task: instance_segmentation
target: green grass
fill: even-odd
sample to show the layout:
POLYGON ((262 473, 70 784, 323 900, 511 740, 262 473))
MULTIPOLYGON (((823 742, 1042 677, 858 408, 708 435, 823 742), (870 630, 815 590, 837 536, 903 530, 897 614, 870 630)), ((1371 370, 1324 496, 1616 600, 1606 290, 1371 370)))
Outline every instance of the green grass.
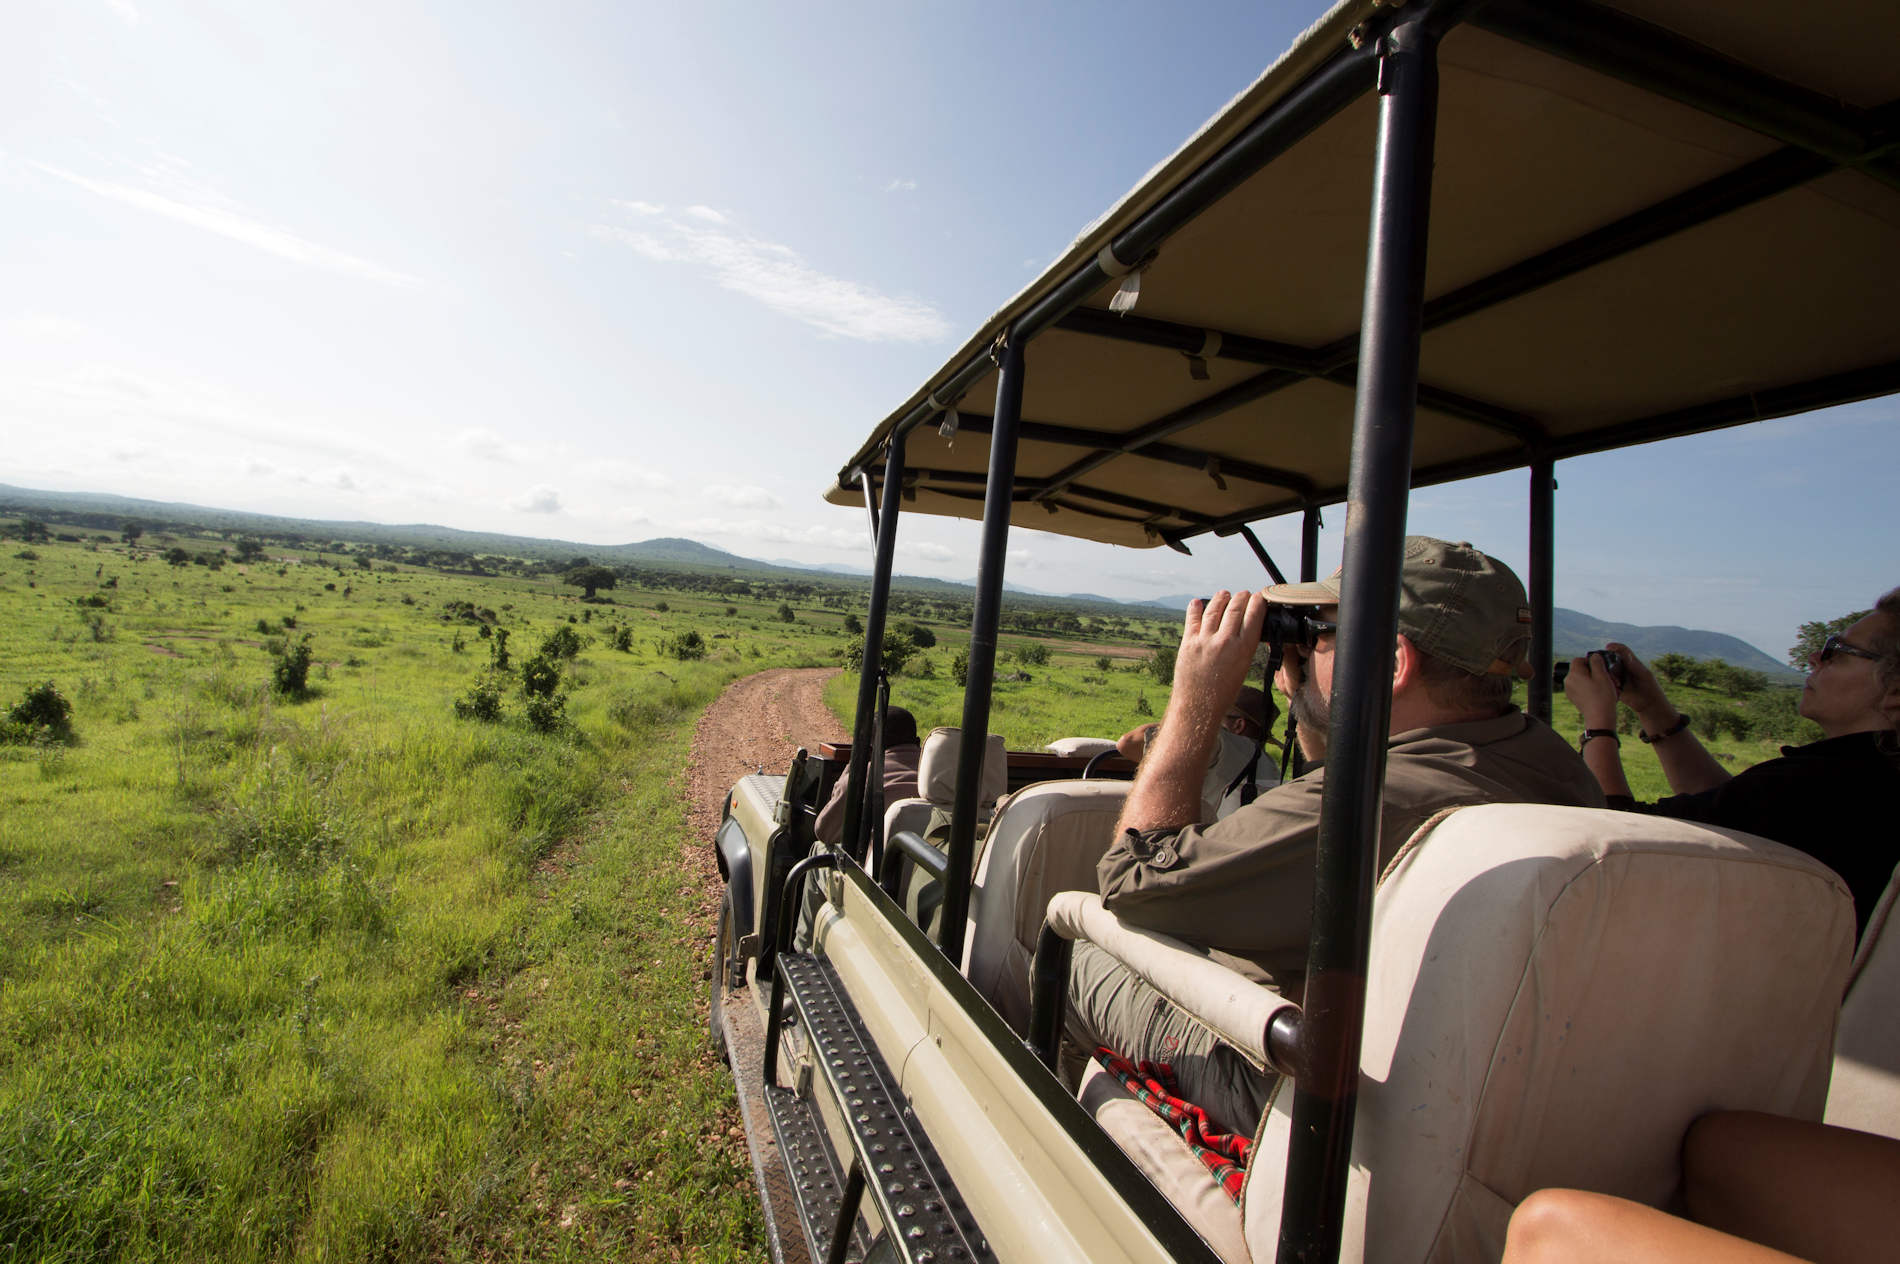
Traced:
POLYGON ((86 1260, 460 1258, 756 1258, 764 1251, 741 1148, 729 1138, 730 1083, 706 1055, 699 1012, 703 969, 688 870, 680 769, 696 716, 730 679, 763 665, 826 661, 837 638, 819 626, 765 622, 777 604, 622 591, 610 607, 544 583, 268 564, 213 571, 55 543, 0 560, 0 703, 50 677, 73 702, 77 746, 0 746, 0 1244, 23 1258, 86 1260), (487 640, 438 616, 453 599, 498 609, 517 662, 568 617, 595 640, 567 670, 569 724, 553 735, 530 730, 515 692, 499 725, 455 720, 449 703, 487 663, 487 640), (279 628, 288 614, 316 650, 309 698, 275 697, 259 619, 279 628), (689 625, 703 629, 714 649, 697 664, 659 657, 659 638, 689 625), (607 626, 633 627, 634 652, 607 649, 607 626))

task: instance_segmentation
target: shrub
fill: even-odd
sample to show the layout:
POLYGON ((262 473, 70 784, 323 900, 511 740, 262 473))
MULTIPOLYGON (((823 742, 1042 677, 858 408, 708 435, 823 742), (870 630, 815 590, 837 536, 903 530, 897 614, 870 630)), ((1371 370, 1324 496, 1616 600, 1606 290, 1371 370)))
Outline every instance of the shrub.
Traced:
POLYGON ((736 606, 729 605, 724 608, 724 612, 726 616, 736 616, 738 612, 736 606))
POLYGON ((782 602, 778 608, 776 616, 778 621, 789 624, 796 622, 796 614, 792 607, 787 603, 782 602))
POLYGON ((458 718, 475 720, 487 723, 498 722, 502 716, 501 696, 502 692, 500 681, 494 672, 484 672, 471 685, 464 695, 454 702, 454 712, 458 718))
POLYGON ((610 634, 609 639, 611 645, 615 650, 623 652, 630 652, 632 648, 632 637, 631 630, 624 626, 615 628, 610 634))
POLYGON ((655 603, 654 610, 659 613, 666 613, 670 612, 670 606, 668 602, 662 600, 655 603))
POLYGON ((1135 715, 1146 717, 1153 715, 1153 708, 1144 693, 1138 695, 1134 708, 1135 715))
POLYGON ((522 662, 520 670, 521 687, 524 694, 531 698, 552 699, 558 691, 561 681, 561 670, 558 659, 552 657, 543 649, 522 662))
POLYGON ((1097 671, 1105 675, 1112 670, 1112 661, 1107 655, 1097 657, 1094 661, 1094 665, 1097 671))
POLYGON ((921 649, 933 648, 937 643, 937 638, 933 631, 920 623, 912 621, 902 624, 900 629, 911 641, 916 646, 921 649))
POLYGON ((1177 650, 1174 645, 1157 646, 1145 664, 1147 672, 1160 684, 1166 686, 1171 685, 1174 673, 1177 650))
POLYGON ((507 629, 496 628, 493 633, 491 644, 491 662, 493 670, 500 672, 510 670, 510 656, 507 649, 509 634, 507 629))
POLYGON ((272 673, 273 688, 281 695, 288 697, 301 697, 307 693, 307 682, 312 653, 309 643, 311 638, 307 633, 294 643, 286 643, 276 655, 272 673))
POLYGON ((1708 738, 1718 738, 1725 732, 1737 739, 1745 739, 1751 736, 1753 726, 1748 717, 1733 707, 1717 706, 1708 708, 1702 715, 1696 717, 1708 738))
POLYGON ((855 613, 845 613, 842 622, 842 630, 844 634, 851 636, 862 636, 864 629, 862 622, 855 613))
POLYGON ((0 726, 0 740, 11 743, 27 743, 34 742, 72 744, 76 739, 71 723, 72 704, 59 691, 54 681, 48 680, 28 689, 19 702, 8 710, 5 724, 0 726))
POLYGON ((573 627, 563 624, 543 640, 539 653, 551 659, 573 660, 584 646, 584 639, 573 627))
POLYGON ((558 693, 547 697, 530 697, 524 706, 524 714, 531 727, 540 732, 546 733, 558 730, 565 723, 564 708, 567 695, 558 693))
POLYGON ((1039 643, 1031 643, 1019 647, 1017 651, 1017 657, 1019 661, 1027 665, 1038 666, 1046 665, 1049 659, 1049 650, 1046 645, 1039 643))
POLYGON ((959 648, 953 655, 951 670, 953 678, 957 686, 961 688, 967 686, 968 668, 968 650, 959 648))
POLYGON ((662 638, 660 645, 661 651, 683 662, 704 659, 707 649, 704 639, 698 631, 689 629, 674 637, 662 638))

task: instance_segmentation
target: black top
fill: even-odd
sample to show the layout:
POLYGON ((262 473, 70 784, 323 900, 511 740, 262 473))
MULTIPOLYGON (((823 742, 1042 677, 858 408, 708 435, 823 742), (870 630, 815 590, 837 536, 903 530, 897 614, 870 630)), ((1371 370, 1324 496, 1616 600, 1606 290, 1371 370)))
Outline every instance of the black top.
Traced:
POLYGON ((1854 896, 1858 929, 1863 931, 1900 858, 1900 743, 1892 731, 1855 733, 1799 746, 1783 746, 1782 757, 1750 767, 1717 788, 1641 804, 1626 796, 1609 796, 1609 806, 1738 829, 1794 847, 1827 864, 1843 878, 1854 896))

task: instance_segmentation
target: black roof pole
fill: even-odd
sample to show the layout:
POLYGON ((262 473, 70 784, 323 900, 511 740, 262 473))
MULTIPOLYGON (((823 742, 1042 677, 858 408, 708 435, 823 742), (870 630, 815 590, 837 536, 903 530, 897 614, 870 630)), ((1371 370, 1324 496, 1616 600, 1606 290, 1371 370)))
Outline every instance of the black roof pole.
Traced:
POLYGON ((1548 725, 1551 719, 1553 696, 1552 676, 1554 599, 1554 459, 1541 453, 1531 462, 1529 496, 1529 558, 1527 586, 1532 615, 1527 712, 1548 725))
POLYGON ((1391 702, 1392 664, 1415 417, 1438 80, 1433 13, 1409 11, 1383 39, 1378 74, 1380 109, 1344 546, 1344 572, 1331 704, 1331 728, 1317 847, 1314 913, 1300 1042, 1309 1073, 1296 1084, 1278 1253, 1279 1262, 1336 1260, 1342 1228, 1358 1082, 1371 910, 1391 702))
POLYGON ((900 434, 890 439, 883 476, 883 512, 876 520, 874 564, 854 722, 843 830, 844 849, 863 864, 871 825, 863 810, 868 776, 882 777, 882 769, 870 770, 868 766, 874 732, 880 717, 877 713, 877 684, 881 671, 881 651, 887 612, 905 462, 905 437, 900 434))
POLYGON ((1300 582, 1312 582, 1318 579, 1318 551, 1319 533, 1322 525, 1321 510, 1318 506, 1309 506, 1303 511, 1301 533, 1301 552, 1299 570, 1300 582))
POLYGON ((953 805, 939 943, 947 959, 961 966, 974 856, 975 829, 991 705, 1007 543, 1012 509, 1018 436, 1025 370, 1023 340, 1013 329, 1002 337, 997 353, 999 369, 964 700, 957 783, 953 805))

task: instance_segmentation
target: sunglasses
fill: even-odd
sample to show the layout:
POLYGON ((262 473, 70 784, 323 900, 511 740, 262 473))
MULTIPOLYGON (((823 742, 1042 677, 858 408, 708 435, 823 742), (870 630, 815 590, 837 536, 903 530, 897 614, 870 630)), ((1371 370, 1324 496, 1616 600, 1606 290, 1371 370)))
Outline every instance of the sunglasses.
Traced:
POLYGON ((1837 653, 1879 662, 1880 655, 1846 642, 1840 634, 1832 634, 1825 639, 1817 655, 1818 662, 1825 664, 1837 653))

